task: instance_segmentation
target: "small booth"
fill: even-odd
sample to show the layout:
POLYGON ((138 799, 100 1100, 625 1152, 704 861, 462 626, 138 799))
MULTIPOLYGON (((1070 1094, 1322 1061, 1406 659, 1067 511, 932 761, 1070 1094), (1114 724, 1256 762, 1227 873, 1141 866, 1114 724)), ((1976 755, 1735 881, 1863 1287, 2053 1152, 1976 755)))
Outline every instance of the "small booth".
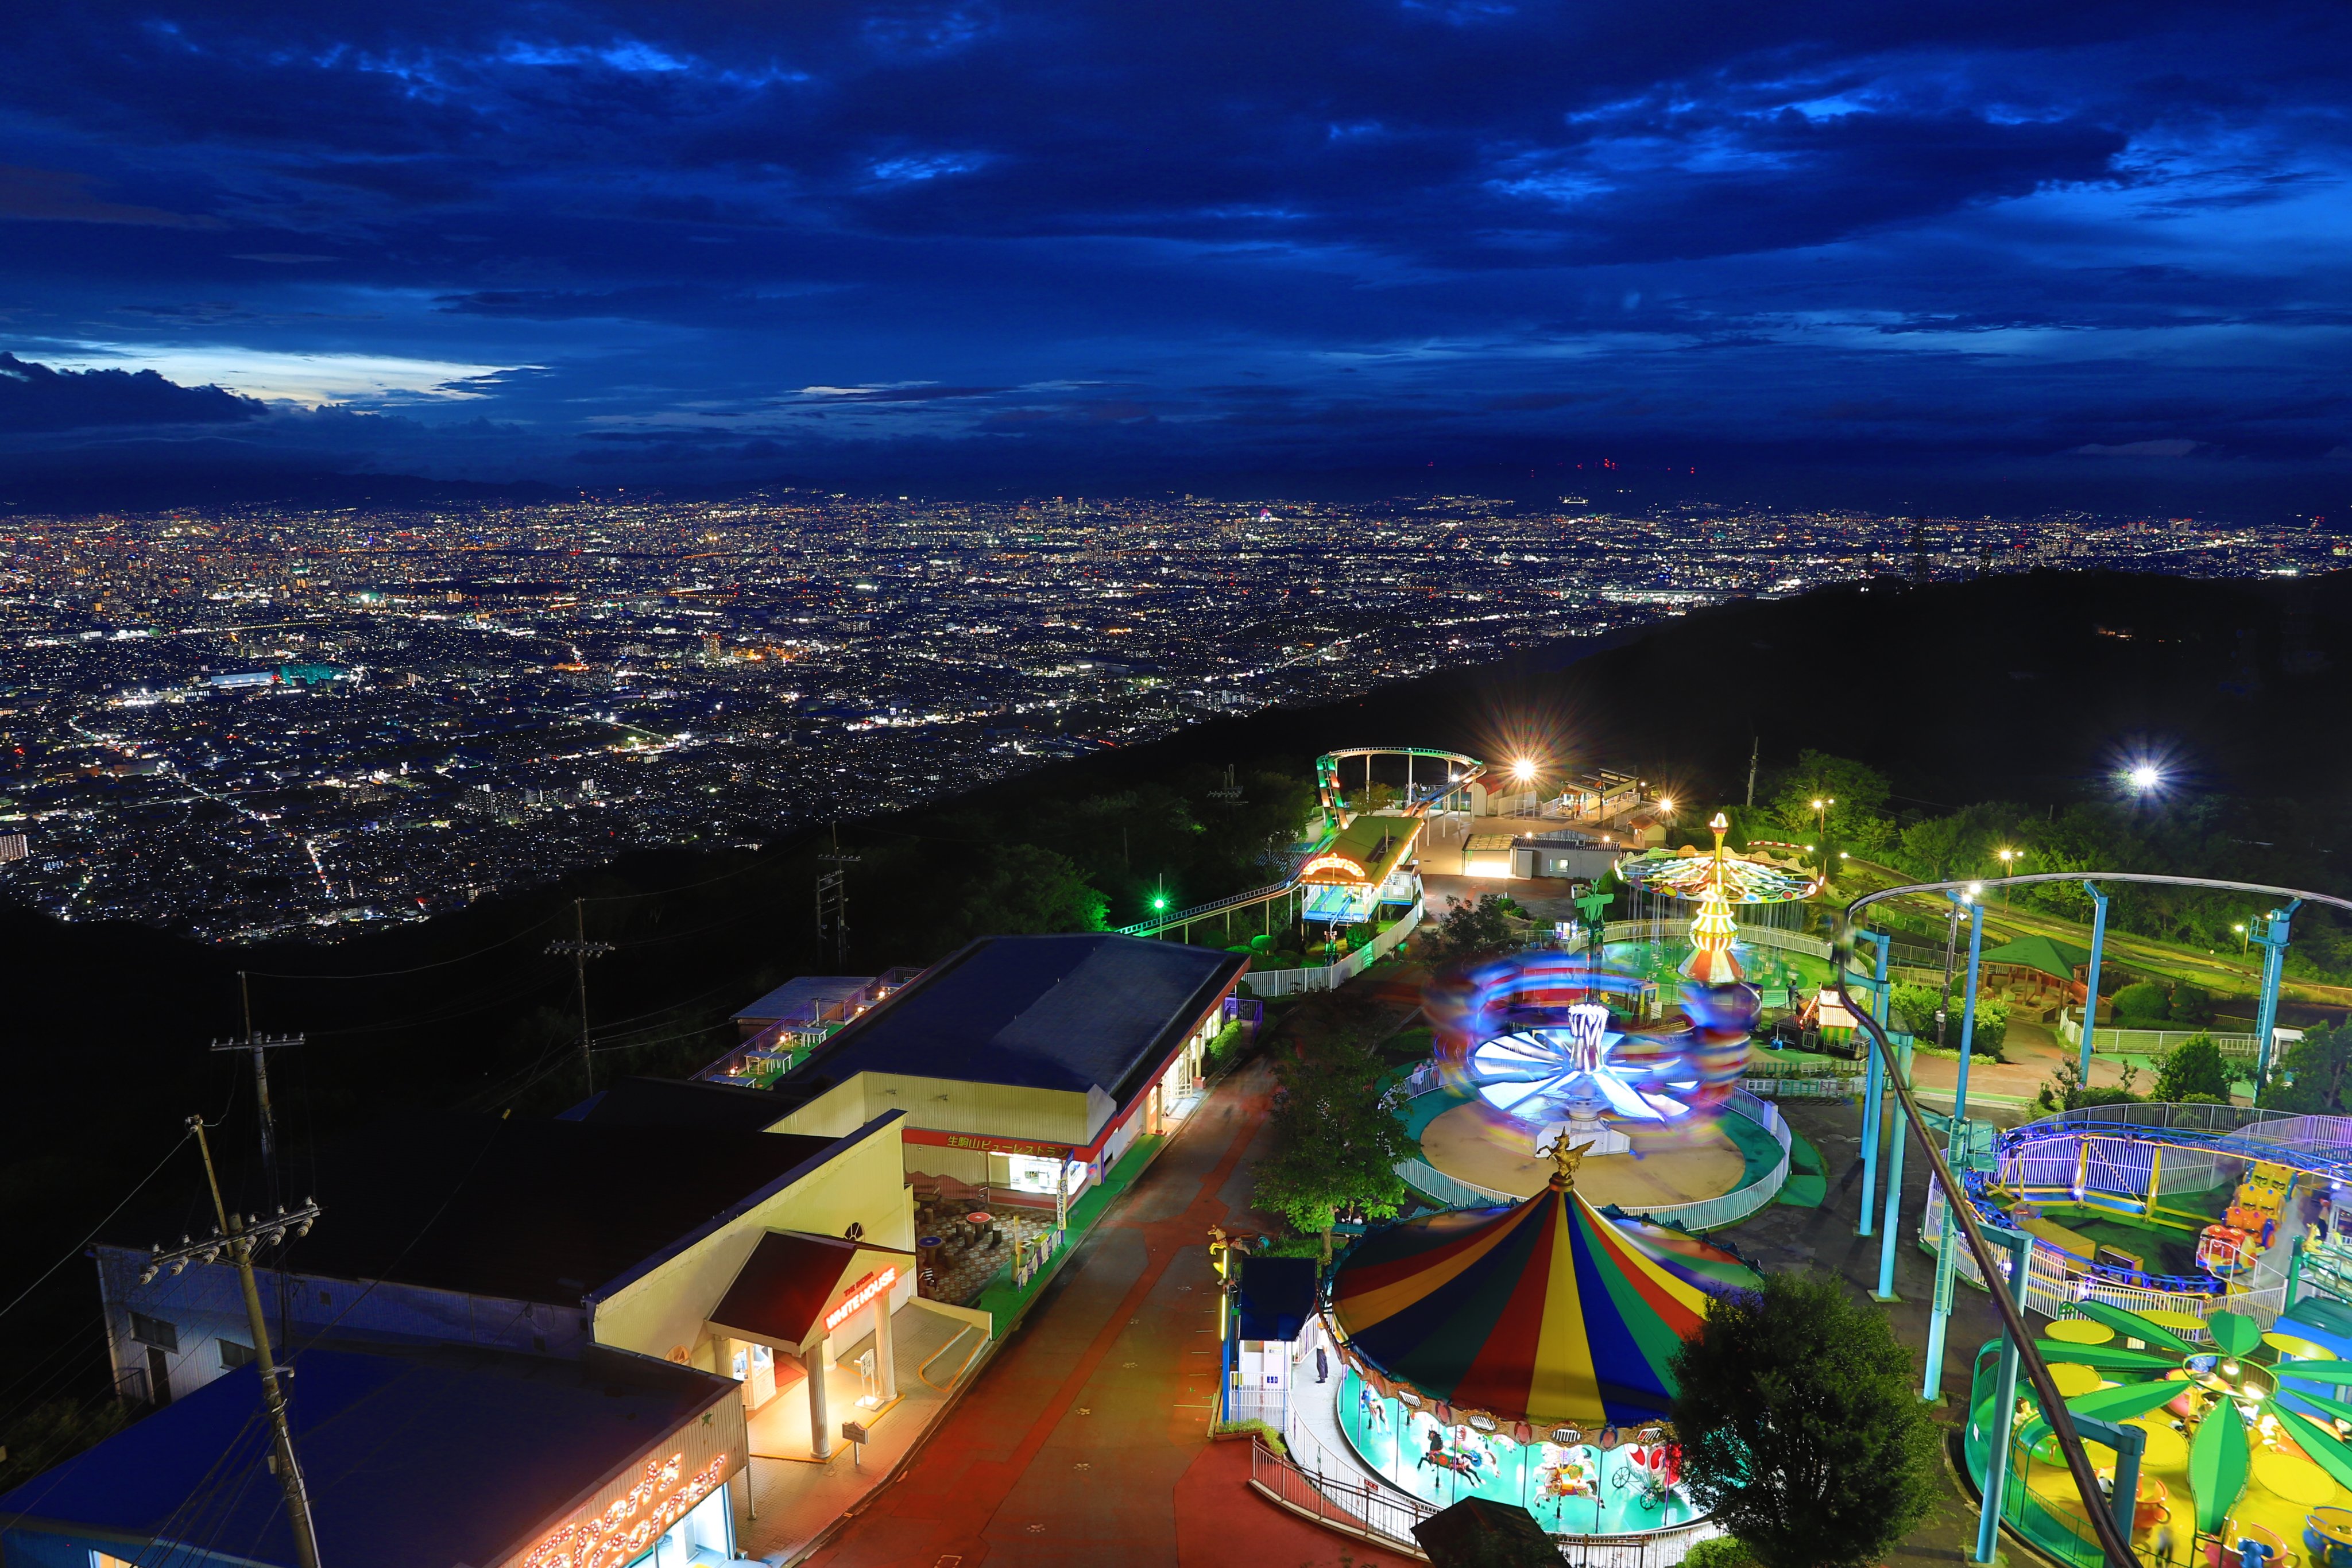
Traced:
MULTIPOLYGON (((1236 1255, 1225 1407, 1227 1420, 1260 1418, 1280 1430, 1295 1381, 1300 1380, 1299 1361, 1307 1352, 1315 1319, 1318 1285, 1315 1259, 1236 1255)), ((1315 1381, 1309 1369, 1304 1381, 1315 1381)))
POLYGON ((757 1419, 799 1382, 806 1403, 810 1457, 823 1460, 834 1452, 835 1396, 845 1396, 845 1417, 867 1421, 898 1401, 891 1316, 913 1294, 915 1257, 911 1252, 800 1232, 771 1231, 762 1237, 709 1318, 708 1330, 724 1344, 722 1363, 741 1385, 746 1415, 757 1419), (850 1352, 858 1388, 852 1393, 837 1365, 842 1352, 850 1352), (870 1348, 856 1350, 870 1337, 870 1348))

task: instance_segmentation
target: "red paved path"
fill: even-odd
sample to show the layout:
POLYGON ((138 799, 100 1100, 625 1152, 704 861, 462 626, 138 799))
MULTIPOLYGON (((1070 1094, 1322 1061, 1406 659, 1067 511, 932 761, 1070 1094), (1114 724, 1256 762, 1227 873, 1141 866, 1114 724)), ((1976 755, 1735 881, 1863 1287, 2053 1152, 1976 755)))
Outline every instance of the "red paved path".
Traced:
POLYGON ((1214 1272, 1206 1256, 1206 1229, 1219 1222, 1260 1226, 1248 1213, 1249 1168, 1243 1163, 1265 1120, 1268 1080, 1261 1065, 1228 1079, 1076 1254, 901 1479, 810 1560, 814 1568, 937 1568, 948 1558, 966 1568, 1087 1563, 1118 1568, 1335 1564, 1345 1549, 1360 1564, 1399 1562, 1285 1513, 1246 1489, 1249 1445, 1205 1441, 1218 1375, 1214 1272))

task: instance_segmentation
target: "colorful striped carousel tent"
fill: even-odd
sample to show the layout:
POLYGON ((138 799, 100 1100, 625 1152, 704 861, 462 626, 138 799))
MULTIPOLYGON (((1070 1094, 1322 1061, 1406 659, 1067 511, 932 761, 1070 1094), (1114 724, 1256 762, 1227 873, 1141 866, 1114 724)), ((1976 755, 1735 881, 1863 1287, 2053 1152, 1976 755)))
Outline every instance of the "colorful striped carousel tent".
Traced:
POLYGON ((1667 1227, 1610 1221, 1572 1187, 1573 1150, 1544 1192, 1508 1208, 1447 1213, 1412 1220, 1367 1238, 1352 1249, 1333 1278, 1333 1317, 1343 1344, 1375 1383, 1407 1385, 1425 1398, 1462 1412, 1482 1411, 1503 1422, 1592 1427, 1662 1418, 1675 1393, 1667 1364, 1680 1342, 1696 1333, 1712 1294, 1758 1285, 1758 1276, 1728 1252, 1667 1227))

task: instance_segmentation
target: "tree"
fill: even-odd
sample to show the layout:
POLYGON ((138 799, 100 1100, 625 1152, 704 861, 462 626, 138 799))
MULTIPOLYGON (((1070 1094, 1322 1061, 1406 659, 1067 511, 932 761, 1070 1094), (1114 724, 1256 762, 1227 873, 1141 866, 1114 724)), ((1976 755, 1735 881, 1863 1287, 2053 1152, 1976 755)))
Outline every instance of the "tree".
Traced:
POLYGON ((1102 930, 1106 902, 1069 859, 1056 852, 1026 844, 990 845, 980 850, 943 928, 956 945, 986 935, 1102 930))
POLYGON ((2200 1032, 2176 1048, 2161 1061, 2150 1097, 2161 1103, 2179 1103, 2193 1095, 2218 1097, 2224 1103, 2228 1103, 2233 1076, 2210 1034, 2200 1032))
POLYGON ((2160 1023, 2168 1017, 2169 998, 2162 988, 2151 982, 2142 981, 2122 988, 2113 998, 2114 1014, 2118 1024, 2147 1025, 2160 1023))
POLYGON ((1440 961, 1459 961, 1514 949, 1519 946, 1519 937, 1510 923, 1524 916, 1518 906, 1505 894, 1485 894, 1473 903, 1456 903, 1439 922, 1431 945, 1440 961))
POLYGON ((1917 1371, 1883 1313, 1855 1301, 1836 1279, 1780 1271, 1765 1277, 1760 1289, 1715 1298, 1700 1333, 1677 1350, 1671 1366, 1677 1391, 1671 1414, 1685 1449, 1683 1481, 1702 1511, 1711 1512, 1763 1568, 1859 1568, 1874 1563, 1929 1511, 1937 1490, 1937 1430, 1916 1396, 1917 1371))
POLYGON ((2263 1109, 2305 1113, 2343 1113, 2352 1103, 2352 1026, 2318 1026, 2308 1030, 2303 1040, 2290 1042, 2276 1062, 2270 1082, 2258 1089, 2257 1104, 2263 1109))
MULTIPOLYGON (((1401 1210, 1410 1196, 1394 1166, 1416 1151, 1402 1124, 1373 1090, 1385 1067, 1368 1030, 1338 1016, 1344 993, 1336 994, 1322 1023, 1339 1026, 1311 1036, 1276 1058, 1276 1071, 1286 1094, 1271 1115, 1276 1149, 1258 1167, 1253 1202, 1279 1215, 1303 1234, 1320 1234, 1325 1261, 1331 1257, 1331 1234, 1341 1211, 1355 1210, 1369 1218, 1389 1218, 1401 1210)), ((1302 1020, 1302 1031, 1314 1030, 1315 1020, 1302 1020)))
POLYGON ((1874 850, 1891 839, 1894 828, 1885 810, 1891 787, 1885 776, 1865 764, 1808 748, 1801 753, 1796 766, 1777 774, 1770 793, 1770 810, 1783 831, 1800 842, 1817 842, 1817 822, 1831 839, 1874 850), (1811 801, 1835 802, 1817 815, 1811 801))

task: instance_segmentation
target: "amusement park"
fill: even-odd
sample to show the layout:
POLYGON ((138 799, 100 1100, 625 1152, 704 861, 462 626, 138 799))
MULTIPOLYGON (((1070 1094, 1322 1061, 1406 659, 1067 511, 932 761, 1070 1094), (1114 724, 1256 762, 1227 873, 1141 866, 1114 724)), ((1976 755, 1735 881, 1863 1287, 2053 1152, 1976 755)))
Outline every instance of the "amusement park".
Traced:
POLYGON ((1155 914, 1131 936, 1226 941, 1255 955, 1303 927, 1301 963, 1244 977, 1269 1002, 1344 986, 1361 974, 1426 1028, 1426 1055, 1393 1065, 1373 1086, 1394 1147, 1392 1201, 1332 1204, 1319 1252, 1271 1237, 1213 1236, 1223 1291, 1222 1420, 1257 1440, 1251 1485, 1276 1507, 1413 1555, 1430 1521, 1468 1500, 1521 1510, 1572 1560, 1668 1564, 1731 1532, 1691 1466, 1708 1435, 1678 1426, 1679 1368, 1715 1312, 1768 1291, 1775 1215, 1821 1213, 1828 1182, 1860 1190, 1849 1243, 1876 1260, 1874 1302, 1905 1343, 1919 1407, 1949 1411, 1945 1468, 1969 1508, 1970 1560, 2344 1568, 2352 1552, 2352 1118, 2263 1107, 2265 1084, 2293 1082, 2282 983, 2297 910, 2347 901, 2297 889, 2132 872, 2032 873, 1925 883, 1863 873, 1815 843, 1777 842, 1628 774, 1547 777, 1538 766, 1402 746, 1334 751, 1318 761, 1318 818, 1288 877, 1230 899, 1155 914), (2252 1035, 2145 1042, 2108 999, 2137 964, 2108 925, 2109 900, 2129 886, 2230 895, 2263 907, 2247 935, 2252 1035), (2019 891, 2065 883, 2093 915, 2084 943, 2019 929, 2005 913, 2019 891), (2223 1092, 2084 1092, 2187 1051, 2214 1054, 2223 1092), (2023 1096, 1998 1043, 2014 1019, 2061 1092, 2023 1096), (1491 915, 1499 936, 1469 951, 1447 936, 1491 915), (1897 1295, 1898 1260, 1933 1281, 1924 1301, 1897 1295), (1853 1169, 1831 1170, 1819 1149, 1852 1145, 1853 1169))

